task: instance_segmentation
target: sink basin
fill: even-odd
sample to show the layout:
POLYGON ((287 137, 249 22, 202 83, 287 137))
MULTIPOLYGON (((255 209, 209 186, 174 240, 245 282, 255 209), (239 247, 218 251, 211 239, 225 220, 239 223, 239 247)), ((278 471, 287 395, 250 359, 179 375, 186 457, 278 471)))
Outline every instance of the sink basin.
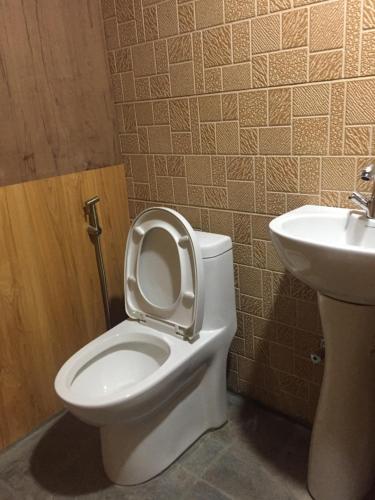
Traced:
POLYGON ((286 268, 299 279, 318 291, 318 302, 325 343, 325 362, 323 382, 314 423, 309 456, 308 487, 314 500, 358 500, 365 497, 372 487, 375 467, 375 285, 375 224, 360 211, 316 206, 304 206, 274 219, 270 224, 271 237, 278 253, 286 268))
POLYGON ((279 216, 270 223, 270 229, 272 240, 285 267, 299 279, 325 295, 347 302, 369 305, 375 305, 375 224, 371 226, 372 222, 367 219, 363 212, 355 210, 307 205, 279 216))

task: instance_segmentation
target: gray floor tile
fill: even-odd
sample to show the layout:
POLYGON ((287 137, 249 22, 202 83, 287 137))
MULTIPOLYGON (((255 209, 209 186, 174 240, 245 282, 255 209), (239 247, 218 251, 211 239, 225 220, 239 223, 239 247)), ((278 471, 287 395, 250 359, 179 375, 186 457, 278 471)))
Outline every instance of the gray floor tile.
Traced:
POLYGON ((233 498, 218 490, 218 489, 204 481, 197 481, 191 489, 187 493, 182 500, 228 500, 233 498))
POLYGON ((272 474, 265 470, 261 465, 254 463, 247 463, 239 459, 229 452, 223 454, 216 462, 209 467, 203 477, 208 482, 229 495, 239 500, 294 500, 288 489, 280 482, 275 479, 272 474))
POLYGON ((246 401, 238 395, 229 394, 228 423, 220 429, 206 434, 181 456, 178 461, 152 481, 133 487, 122 487, 111 483, 106 477, 102 465, 98 430, 79 421, 69 414, 62 414, 4 452, 0 456, 0 500, 59 500, 63 499, 84 500, 114 500, 118 499, 133 500, 222 500, 230 498, 252 500, 304 500, 309 498, 305 486, 309 439, 309 431, 276 414, 266 411, 255 403, 246 401))
POLYGON ((202 437, 180 457, 179 462, 181 466, 182 466, 192 473, 198 476, 202 476, 207 468, 217 457, 221 453, 229 446, 221 440, 216 438, 216 432, 210 432, 202 437))

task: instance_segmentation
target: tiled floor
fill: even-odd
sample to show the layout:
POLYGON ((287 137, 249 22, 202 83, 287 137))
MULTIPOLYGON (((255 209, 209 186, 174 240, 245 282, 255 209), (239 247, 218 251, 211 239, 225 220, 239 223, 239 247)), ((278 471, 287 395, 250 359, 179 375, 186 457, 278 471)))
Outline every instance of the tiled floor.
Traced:
POLYGON ((105 477, 101 463, 98 430, 80 422, 69 414, 65 414, 47 424, 0 455, 0 500, 50 499, 73 498, 77 499, 202 500, 242 499, 251 500, 310 500, 305 488, 306 468, 308 452, 309 434, 308 430, 235 395, 229 393, 229 421, 225 426, 202 437, 174 464, 157 478, 137 487, 122 487, 111 484, 105 477))

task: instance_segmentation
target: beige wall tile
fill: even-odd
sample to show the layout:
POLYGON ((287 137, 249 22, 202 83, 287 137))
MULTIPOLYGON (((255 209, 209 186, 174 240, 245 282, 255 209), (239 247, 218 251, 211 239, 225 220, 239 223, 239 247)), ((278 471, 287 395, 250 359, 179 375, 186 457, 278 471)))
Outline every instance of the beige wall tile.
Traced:
POLYGON ((115 57, 116 71, 119 72, 131 71, 133 68, 131 54, 131 52, 129 48, 122 48, 124 49, 120 49, 115 52, 115 57))
POLYGON ((226 174, 228 180, 237 180, 250 181, 254 180, 254 166, 252 158, 238 157, 226 157, 226 174))
POLYGON ((226 66, 222 68, 223 84, 223 90, 226 91, 240 90, 247 89, 251 87, 251 68, 250 63, 243 63, 230 66, 226 66))
POLYGON ((223 4, 223 0, 197 0, 195 3, 196 21, 197 29, 200 29, 218 25, 223 24, 224 20, 223 4))
POLYGON ((188 96, 194 94, 194 82, 193 65, 191 62, 187 62, 170 66, 170 72, 171 90, 172 96, 188 96))
POLYGON ((293 154, 306 155, 322 155, 327 154, 328 148, 328 118, 300 118, 293 120, 293 154))
POLYGON ((233 62, 236 63, 250 61, 250 23, 247 21, 246 21, 235 24, 232 25, 232 36, 233 58, 233 62))
POLYGON ((149 127, 148 131, 150 150, 150 152, 159 154, 160 153, 172 153, 171 135, 169 126, 162 126, 157 126, 149 127))
POLYGON ((187 181, 191 184, 208 185, 212 184, 210 158, 202 156, 190 156, 186 158, 186 165, 187 181))
POLYGON ((346 124, 372 124, 375 120, 375 110, 373 98, 375 90, 375 79, 369 80, 347 82, 347 96, 346 119, 346 124))
POLYGON ((225 21, 228 22, 249 18, 255 16, 255 0, 224 0, 225 4, 225 21))
POLYGON ((293 88, 293 116, 300 116, 329 115, 329 109, 330 89, 328 84, 321 84, 317 85, 312 85, 293 88))
POLYGON ((298 160, 295 158, 276 158, 267 158, 266 171, 266 183, 268 191, 283 192, 298 192, 298 160))
POLYGON ((226 175, 225 158, 220 156, 211 156, 211 164, 212 180, 214 185, 222 186, 226 186, 226 175))
POLYGON ((233 231, 234 241, 238 243, 247 244, 247 245, 251 244, 251 240, 252 228, 251 217, 249 214, 241 213, 233 213, 233 231))
POLYGON ((330 154, 343 154, 343 135, 344 113, 344 107, 345 83, 335 83, 331 85, 330 123, 330 154))
POLYGON ((343 54, 341 50, 324 53, 326 52, 311 55, 309 59, 309 81, 316 81, 333 80, 341 78, 342 74, 343 54))
POLYGON ((268 14, 269 10, 269 1, 267 0, 257 0, 256 3, 256 13, 258 16, 268 14))
POLYGON ((215 124, 211 123, 206 123, 200 125, 201 140, 202 154, 216 154, 216 141, 215 128, 215 124))
POLYGON ((243 155, 254 155, 258 154, 259 150, 258 130, 253 128, 246 129, 242 128, 240 130, 240 153, 243 155))
POLYGON ((265 128, 259 128, 259 150, 260 154, 269 155, 289 155, 291 152, 291 127, 269 127, 265 128))
POLYGON ((120 44, 122 47, 126 46, 130 46, 135 44, 137 43, 137 39, 136 26, 135 21, 131 21, 120 25, 118 25, 118 33, 120 44))
POLYGON ((274 215, 280 215, 286 212, 286 197, 285 193, 273 192, 267 192, 266 198, 267 208, 267 213, 274 215))
POLYGON ((238 122, 224 122, 216 124, 216 129, 217 151, 218 154, 239 154, 239 131, 238 122))
POLYGON ((170 203, 172 203, 175 201, 174 198, 172 178, 168 177, 157 177, 156 179, 157 185, 158 201, 170 203))
POLYGON ((317 195, 305 194, 287 194, 287 202, 286 211, 290 211, 303 206, 306 205, 319 205, 319 196, 317 195))
POLYGON ((224 94, 221 96, 222 102, 222 110, 223 120, 227 120, 231 121, 239 119, 238 118, 238 98, 237 94, 232 93, 234 94, 224 94))
POLYGON ((239 268, 239 280, 241 293, 242 293, 256 297, 262 297, 262 280, 261 271, 254 267, 250 267, 241 265, 239 268))
POLYGON ((195 89, 196 93, 204 93, 204 73, 203 66, 202 37, 201 32, 194 32, 193 35, 193 53, 194 69, 195 89))
POLYGON ((254 88, 266 87, 268 83, 268 58, 265 54, 260 56, 252 57, 252 82, 254 88))
POLYGON ((158 38, 157 15, 156 7, 155 6, 148 8, 144 9, 143 13, 144 25, 145 38, 147 42, 148 41, 154 40, 158 38))
POLYGON ((154 58, 153 44, 149 42, 141 45, 136 45, 132 47, 132 53, 133 65, 134 73, 135 77, 146 76, 152 75, 156 73, 155 56, 154 58))
POLYGON ((162 3, 157 6, 157 13, 159 32, 159 36, 162 38, 174 35, 178 33, 178 19, 177 6, 175 0, 169 0, 168 2, 162 3))
POLYGON ((136 123, 135 108, 134 104, 125 104, 123 106, 124 128, 125 132, 131 133, 132 132, 136 132, 136 123))
POLYGON ((171 130, 174 131, 190 131, 190 117, 189 104, 188 99, 175 99, 169 101, 169 110, 171 130))
POLYGON ((150 78, 151 97, 156 98, 168 97, 171 95, 169 75, 158 75, 150 78))
POLYGON ((119 23, 125 22, 128 21, 135 19, 135 15, 134 4, 132 1, 122 0, 116 0, 115 3, 117 19, 119 23))
POLYGON ((353 77, 358 75, 359 69, 360 32, 361 30, 361 12, 362 2, 358 2, 357 0, 346 0, 346 30, 345 53, 345 69, 344 71, 345 77, 353 77))
POLYGON ((294 49, 296 50, 284 51, 278 53, 270 54, 269 59, 269 82, 270 86, 298 83, 302 83, 307 81, 307 51, 304 49, 294 49))
POLYGON ((165 73, 167 72, 169 68, 167 50, 167 44, 165 40, 161 40, 154 43, 155 56, 157 72, 160 73, 165 73))
POLYGON ((180 204, 184 204, 188 203, 187 185, 186 180, 187 179, 181 178, 173 178, 173 186, 174 198, 175 202, 180 204))
POLYGON ((199 105, 199 114, 201 122, 208 122, 221 121, 221 100, 219 95, 213 95, 211 96, 205 96, 199 97, 198 101, 199 105))
POLYGON ((374 48, 375 44, 375 32, 364 32, 362 38, 361 63, 361 72, 360 70, 361 75, 375 75, 375 52, 374 48))
POLYGON ((345 136, 344 151, 345 155, 370 155, 370 127, 347 127, 345 130, 345 136))
POLYGON ((153 117, 152 106, 151 102, 146 102, 144 103, 136 103, 135 106, 136 117, 137 121, 137 125, 152 125, 153 123, 153 117))
POLYGON ((354 189, 355 183, 355 174, 356 170, 355 163, 355 159, 342 157, 332 158, 327 157, 322 159, 322 189, 327 190, 345 190, 349 191, 354 189))
POLYGON ((190 112, 191 124, 192 140, 193 150, 194 154, 199 154, 201 151, 200 135, 199 122, 199 115, 198 100, 195 98, 191 98, 189 101, 190 112))
POLYGON ((190 34, 183 35, 168 39, 167 46, 168 44, 168 54, 170 63, 177 63, 192 60, 192 47, 191 38, 190 34))
POLYGON ((245 92, 239 94, 239 118, 241 126, 260 126, 267 125, 267 90, 258 90, 256 91, 245 92))
POLYGON ((363 28, 366 29, 375 28, 375 6, 373 0, 364 0, 363 15, 363 28))
POLYGON ((205 70, 204 74, 205 86, 205 92, 209 93, 214 92, 218 92, 222 90, 222 77, 221 68, 211 68, 213 69, 209 69, 205 70))
POLYGON ((217 28, 213 28, 203 32, 203 43, 204 63, 207 68, 222 65, 229 64, 232 62, 231 45, 231 31, 229 26, 224 26, 217 28))
POLYGON ((178 17, 179 29, 180 33, 192 32, 195 28, 195 23, 194 4, 192 1, 191 3, 183 4, 178 6, 178 17))
POLYGON ((301 157, 300 161, 299 172, 299 190, 301 193, 312 194, 318 194, 320 190, 320 180, 321 176, 320 169, 320 158, 301 157))
POLYGON ((338 0, 334 2, 325 3, 311 7, 310 12, 310 51, 318 51, 330 49, 334 49, 343 47, 344 24, 344 0, 338 0))
MULTIPOLYGON (((143 78, 139 78, 135 79, 135 87, 136 99, 141 100, 145 100, 150 98, 151 97, 150 84, 150 78, 145 77, 143 78)), ((151 78, 155 78, 156 77, 151 77, 151 78)))
POLYGON ((193 154, 192 141, 192 137, 191 133, 185 132, 180 132, 178 133, 172 133, 172 143, 173 153, 178 154, 193 154))
POLYGON ((205 206, 213 208, 227 208, 228 204, 227 197, 227 189, 220 187, 204 187, 205 201, 205 206))
POLYGON ((204 199, 204 190, 203 186, 197 185, 188 185, 188 196, 189 204, 192 205, 203 206, 205 202, 204 199))
POLYGON ((276 14, 252 19, 251 26, 252 54, 256 54, 273 51, 280 49, 280 15, 276 14))
POLYGON ((282 48, 294 48, 304 46, 306 46, 308 41, 308 13, 307 9, 298 9, 298 10, 287 12, 282 15, 282 48))
POLYGON ((185 161, 183 156, 168 156, 167 159, 167 170, 168 176, 177 177, 183 177, 186 175, 185 168, 185 161))
POLYGON ((233 218, 232 213, 223 211, 213 210, 209 209, 209 216, 210 228, 211 232, 228 235, 233 238, 233 218))
POLYGON ((275 89, 269 90, 268 97, 268 106, 269 125, 290 125, 291 121, 291 89, 287 88, 280 89, 275 89))

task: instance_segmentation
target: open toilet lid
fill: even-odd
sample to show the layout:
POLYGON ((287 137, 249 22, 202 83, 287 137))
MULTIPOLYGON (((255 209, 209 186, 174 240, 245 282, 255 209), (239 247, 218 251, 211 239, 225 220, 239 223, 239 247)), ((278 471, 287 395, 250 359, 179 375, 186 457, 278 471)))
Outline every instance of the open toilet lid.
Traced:
POLYGON ((152 327, 164 331, 173 331, 191 339, 201 329, 203 318, 203 266, 198 239, 193 229, 186 219, 177 212, 167 208, 160 207, 147 209, 137 216, 129 230, 125 256, 125 305, 127 314, 132 318, 144 321, 152 327))

